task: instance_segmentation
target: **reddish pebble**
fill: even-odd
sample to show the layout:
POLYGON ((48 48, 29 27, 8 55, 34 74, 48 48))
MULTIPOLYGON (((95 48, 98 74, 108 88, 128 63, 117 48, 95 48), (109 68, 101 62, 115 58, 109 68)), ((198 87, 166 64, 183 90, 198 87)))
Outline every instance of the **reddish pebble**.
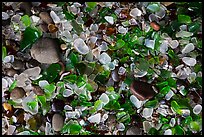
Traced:
POLYGON ((155 31, 156 31, 160 30, 160 26, 156 23, 155 22, 151 22, 150 25, 155 31))

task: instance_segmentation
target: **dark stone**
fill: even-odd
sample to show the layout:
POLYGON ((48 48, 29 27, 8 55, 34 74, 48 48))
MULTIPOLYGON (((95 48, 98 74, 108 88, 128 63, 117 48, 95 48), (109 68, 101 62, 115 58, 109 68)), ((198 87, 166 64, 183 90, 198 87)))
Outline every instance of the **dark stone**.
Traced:
POLYGON ((140 81, 135 81, 137 80, 133 81, 131 85, 130 86, 130 90, 133 94, 134 95, 139 99, 143 101, 147 99, 149 99, 153 97, 156 93, 152 87, 152 85, 148 83, 140 81))
POLYGON ((26 94, 24 89, 20 87, 15 87, 11 92, 10 97, 13 99, 18 99, 23 97, 24 95, 25 97, 25 93, 26 94))
POLYGON ((38 86, 32 86, 32 89, 35 94, 40 96, 44 95, 44 91, 38 86))
POLYGON ((58 99, 54 100, 51 107, 52 109, 52 111, 56 112, 60 112, 64 110, 64 106, 65 104, 63 100, 56 100, 58 99))

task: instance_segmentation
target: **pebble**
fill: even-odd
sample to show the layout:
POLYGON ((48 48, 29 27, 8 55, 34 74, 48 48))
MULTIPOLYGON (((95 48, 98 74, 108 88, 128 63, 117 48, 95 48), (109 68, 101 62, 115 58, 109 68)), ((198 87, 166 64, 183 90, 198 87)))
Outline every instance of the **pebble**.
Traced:
POLYGON ((112 26, 114 24, 114 20, 112 16, 106 16, 104 17, 107 22, 109 22, 112 26))
POLYGON ((40 96, 44 95, 44 91, 38 86, 32 86, 32 90, 35 94, 40 96))
POLYGON ((136 96, 132 95, 130 97, 130 101, 133 103, 136 108, 140 108, 142 105, 142 101, 138 100, 136 96))
POLYGON ((65 44, 61 44, 60 47, 62 50, 66 50, 67 49, 67 45, 65 44))
POLYGON ((196 62, 197 62, 196 59, 188 57, 183 57, 182 60, 186 65, 191 66, 195 66, 196 62))
POLYGON ((150 99, 151 98, 156 94, 153 88, 152 89, 152 85, 148 83, 140 81, 135 81, 137 80, 133 81, 131 85, 130 86, 130 90, 133 94, 134 95, 140 100, 143 101, 147 99, 150 99))
POLYGON ((110 63, 111 62, 111 58, 107 53, 103 52, 99 57, 99 61, 100 63, 105 65, 106 64, 110 63))
POLYGON ((109 101, 109 98, 107 94, 105 93, 104 93, 99 97, 99 100, 101 100, 105 106, 109 101))
POLYGON ((17 71, 12 68, 8 68, 6 69, 5 70, 5 74, 8 76, 13 77, 16 73, 17 75, 17 71))
POLYGON ((61 100, 55 99, 52 104, 51 107, 52 111, 56 112, 60 112, 63 111, 65 104, 63 100, 61 100))
POLYGON ((11 105, 7 103, 3 103, 3 106, 4 110, 8 111, 12 111, 12 106, 11 105))
POLYGON ((98 113, 89 117, 88 118, 87 120, 91 123, 94 123, 99 124, 101 120, 101 113, 98 113))
POLYGON ((143 117, 147 118, 151 117, 153 112, 153 108, 144 108, 142 114, 143 117))
POLYGON ((20 87, 15 87, 11 92, 10 97, 15 100, 18 99, 19 99, 25 96, 25 94, 26 94, 24 89, 20 87))
POLYGON ((195 47, 193 43, 190 43, 186 45, 181 52, 182 52, 182 54, 188 53, 194 50, 195 47))
POLYGON ((142 15, 142 11, 140 9, 136 8, 132 9, 130 12, 130 16, 132 16, 134 18, 138 17, 142 15))
POLYGON ((48 29, 50 33, 54 33, 58 31, 58 28, 53 24, 48 24, 48 29))
POLYGON ((62 128, 64 124, 64 118, 59 114, 54 114, 52 120, 52 128, 56 131, 60 131, 62 128))
POLYGON ((34 43, 30 51, 31 51, 31 56, 39 62, 42 63, 50 64, 55 63, 57 63, 60 59, 58 52, 59 52, 59 46, 54 39, 48 38, 41 38, 35 43, 34 43))
POLYGON ((80 54, 85 55, 89 53, 89 48, 86 44, 83 39, 79 38, 75 39, 73 43, 74 47, 76 50, 76 52, 77 50, 80 54))
POLYGON ((193 109, 193 113, 197 115, 202 111, 202 106, 200 104, 196 105, 193 109))
POLYGON ((12 62, 12 66, 15 70, 19 70, 24 68, 24 63, 20 60, 14 60, 13 64, 12 62))
POLYGON ((135 126, 132 127, 131 127, 126 131, 126 135, 142 135, 142 130, 139 128, 135 126))
POLYGON ((53 23, 53 21, 49 14, 50 13, 45 12, 41 12, 39 15, 39 16, 43 22, 47 23, 45 24, 49 24, 53 23))

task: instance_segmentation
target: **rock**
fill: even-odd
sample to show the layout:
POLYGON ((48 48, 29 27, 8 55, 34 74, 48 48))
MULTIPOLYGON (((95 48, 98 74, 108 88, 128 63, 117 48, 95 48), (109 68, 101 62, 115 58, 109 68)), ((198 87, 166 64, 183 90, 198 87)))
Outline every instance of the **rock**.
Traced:
POLYGON ((43 95, 44 95, 44 91, 38 86, 32 86, 32 90, 35 94, 40 96, 43 95))
POLYGON ((4 110, 8 111, 12 111, 12 106, 9 104, 5 102, 1 105, 3 105, 4 110))
POLYGON ((41 12, 39 15, 39 16, 43 22, 45 22, 47 24, 52 24, 53 22, 52 18, 50 17, 49 13, 45 12, 41 12))
POLYGON ((182 52, 182 54, 188 53, 194 50, 195 46, 194 47, 193 43, 190 43, 186 45, 181 52, 182 52))
POLYGON ((143 117, 147 118, 151 117, 153 112, 153 108, 144 108, 142 114, 143 117))
POLYGON ((99 57, 99 61, 100 63, 105 65, 106 64, 110 63, 111 62, 111 58, 107 53, 103 52, 99 57))
POLYGON ((142 130, 139 128, 135 126, 134 126, 130 128, 126 131, 126 135, 142 135, 142 130))
POLYGON ((104 93, 99 97, 99 100, 101 100, 105 106, 109 101, 109 98, 107 94, 105 93, 104 93))
POLYGON ((12 62, 12 66, 15 70, 19 70, 24 68, 24 63, 20 60, 14 60, 13 64, 12 62))
POLYGON ((101 119, 101 113, 97 113, 97 114, 91 116, 87 119, 90 123, 94 123, 99 124, 101 119))
POLYGON ((8 76, 13 77, 16 73, 17 75, 17 71, 12 68, 8 68, 6 69, 5 70, 5 74, 8 76))
POLYGON ((196 63, 197 62, 196 59, 188 57, 183 57, 182 60, 186 65, 190 66, 194 66, 196 63))
POLYGON ((112 16, 106 16, 104 17, 106 21, 112 25, 114 24, 114 20, 112 16))
POLYGON ((130 97, 130 101, 133 103, 136 108, 140 108, 142 105, 142 101, 140 101, 137 99, 138 98, 134 96, 136 95, 131 95, 130 97))
POLYGON ((50 33, 54 33, 58 31, 58 28, 53 24, 48 24, 48 29, 50 33))
POLYGON ((63 111, 64 107, 65 104, 63 100, 54 99, 54 100, 51 107, 52 111, 56 112, 60 112, 63 111))
POLYGON ((89 48, 86 44, 83 39, 79 38, 78 38, 76 39, 75 39, 73 43, 74 47, 80 54, 85 55, 89 53, 89 48))
POLYGON ((31 56, 39 62, 42 63, 50 64, 55 63, 57 63, 60 59, 58 52, 59 52, 59 46, 54 39, 48 38, 41 38, 35 43, 34 43, 30 51, 31 51, 31 56))
POLYGON ((130 11, 130 16, 134 17, 134 18, 142 15, 141 9, 140 11, 138 8, 135 8, 130 11))
POLYGON ((25 96, 26 93, 25 92, 23 88, 19 87, 15 87, 11 92, 10 97, 15 100, 15 99, 19 99, 25 96))
POLYGON ((197 115, 201 112, 202 108, 203 107, 199 104, 197 105, 193 108, 193 113, 197 115))
POLYGON ((131 85, 130 86, 130 90, 133 94, 134 95, 140 100, 143 101, 147 99, 150 99, 151 98, 156 94, 151 84, 145 82, 139 81, 135 81, 137 80, 133 81, 131 85))
POLYGON ((56 131, 60 131, 62 128, 64 124, 64 118, 59 114, 54 114, 52 120, 52 128, 56 131))

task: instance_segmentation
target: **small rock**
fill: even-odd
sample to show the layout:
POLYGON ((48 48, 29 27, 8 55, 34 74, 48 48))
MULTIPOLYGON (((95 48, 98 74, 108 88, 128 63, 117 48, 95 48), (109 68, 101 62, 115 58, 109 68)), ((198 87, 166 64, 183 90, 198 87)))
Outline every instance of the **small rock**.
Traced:
POLYGON ((14 60, 13 64, 12 62, 12 66, 15 70, 19 70, 24 68, 24 63, 20 60, 14 60))
POLYGON ((65 104, 63 100, 61 100, 55 99, 52 104, 51 107, 52 111, 56 112, 60 112, 63 111, 64 107, 65 104))
POLYGON ((26 93, 25 92, 23 88, 19 87, 15 87, 11 92, 10 97, 15 100, 18 99, 19 99, 25 96, 26 93))
POLYGON ((194 66, 196 63, 197 62, 196 59, 188 57, 183 57, 182 60, 186 65, 190 66, 194 66))
POLYGON ((126 131, 126 135, 142 135, 142 130, 139 128, 135 126, 134 126, 130 128, 126 131))
POLYGON ((30 51, 31 51, 31 56, 38 61, 38 62, 43 63, 49 64, 56 63, 60 60, 58 52, 59 52, 59 46, 54 39, 48 38, 41 38, 35 43, 34 43, 30 51))
POLYGON ((140 11, 138 8, 135 8, 130 11, 130 16, 134 17, 134 18, 142 15, 141 9, 140 11))
POLYGON ((99 100, 101 100, 105 106, 109 101, 109 98, 106 93, 103 93, 99 98, 99 100))
POLYGON ((130 90, 133 94, 134 95, 140 100, 143 101, 147 99, 150 99, 151 98, 156 94, 151 84, 145 82, 139 81, 135 81, 137 80, 133 81, 131 85, 130 86, 130 90))
POLYGON ((64 118, 59 114, 54 114, 52 120, 52 128, 56 131, 60 131, 62 128, 64 124, 64 118))
POLYGON ((202 106, 200 104, 196 105, 193 109, 193 113, 197 115, 202 111, 202 106))
POLYGON ((170 129, 166 130, 165 129, 164 135, 172 135, 172 130, 170 129))
POLYGON ((89 48, 86 44, 83 39, 79 38, 78 38, 76 39, 75 39, 73 43, 74 47, 80 54, 85 55, 89 53, 89 48))
POLYGON ((54 33, 58 31, 58 28, 53 24, 48 24, 48 29, 50 33, 54 33))
POLYGON ((130 101, 134 104, 136 108, 140 108, 142 105, 142 101, 138 100, 136 96, 132 95, 130 97, 130 101))
POLYGON ((43 95, 44 95, 44 91, 38 86, 32 86, 32 90, 35 94, 40 96, 43 95))
POLYGON ((90 123, 94 123, 99 124, 101 119, 101 113, 97 113, 97 114, 91 116, 87 119, 90 123))
POLYGON ((182 54, 188 53, 194 50, 195 46, 194 47, 193 43, 190 43, 186 45, 181 52, 182 52, 182 54))
POLYGON ((104 17, 107 22, 109 22, 112 26, 114 24, 114 20, 112 16, 106 16, 104 17))
POLYGON ((99 60, 100 63, 105 65, 106 64, 107 64, 111 62, 111 57, 106 53, 104 52, 100 55, 99 60))
POLYGON ((3 106, 4 110, 8 111, 12 111, 12 106, 11 105, 7 103, 3 103, 3 106))
POLYGON ((65 44, 61 44, 60 47, 62 50, 66 50, 67 49, 67 45, 65 44))
POLYGON ((52 18, 50 17, 49 13, 45 12, 41 12, 39 15, 39 16, 41 19, 43 21, 47 24, 52 24, 53 22, 52 18))
POLYGON ((17 71, 12 68, 8 68, 6 69, 5 70, 5 74, 8 76, 13 77, 16 73, 17 75, 17 71))
POLYGON ((143 115, 143 117, 147 118, 151 117, 153 112, 153 108, 144 108, 142 113, 143 115))

